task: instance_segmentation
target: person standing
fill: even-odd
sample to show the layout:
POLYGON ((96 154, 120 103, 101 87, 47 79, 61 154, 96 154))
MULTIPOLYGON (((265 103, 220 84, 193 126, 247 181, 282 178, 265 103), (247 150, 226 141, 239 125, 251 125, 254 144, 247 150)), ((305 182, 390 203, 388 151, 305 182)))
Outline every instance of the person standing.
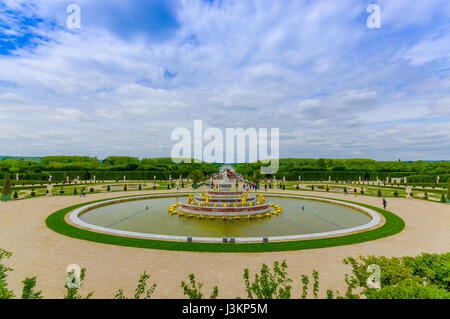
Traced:
POLYGON ((347 189, 348 188, 344 187, 344 195, 348 195, 347 189))

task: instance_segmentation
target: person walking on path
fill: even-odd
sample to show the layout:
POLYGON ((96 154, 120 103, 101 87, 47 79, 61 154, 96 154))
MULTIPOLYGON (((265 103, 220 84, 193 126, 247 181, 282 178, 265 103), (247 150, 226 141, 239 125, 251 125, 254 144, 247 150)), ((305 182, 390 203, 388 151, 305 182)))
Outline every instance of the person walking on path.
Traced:
POLYGON ((383 204, 383 208, 386 209, 387 203, 387 202, 385 198, 384 197, 382 202, 383 204))
POLYGON ((79 197, 86 197, 85 191, 84 187, 81 191, 81 196, 79 197))
POLYGON ((348 195, 347 189, 348 188, 344 187, 344 195, 348 195))

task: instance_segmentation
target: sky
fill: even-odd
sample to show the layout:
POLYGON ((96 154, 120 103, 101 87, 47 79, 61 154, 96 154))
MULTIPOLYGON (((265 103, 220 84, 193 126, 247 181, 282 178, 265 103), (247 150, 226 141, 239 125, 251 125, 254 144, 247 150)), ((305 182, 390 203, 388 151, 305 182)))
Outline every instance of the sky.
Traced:
POLYGON ((319 158, 371 158, 379 160, 450 160, 450 1, 428 0, 339 0, 279 0, 180 0, 76 1, 52 0, 42 1, 0 0, 0 155, 33 156, 58 155, 87 155, 102 158, 112 155, 147 157, 168 157, 177 141, 170 140, 172 131, 177 128, 193 129, 194 120, 203 120, 203 127, 228 128, 279 128, 280 157, 319 158), (366 23, 369 3, 380 6, 381 28, 369 28, 366 23), (81 28, 69 28, 67 7, 72 4, 80 5, 81 28))

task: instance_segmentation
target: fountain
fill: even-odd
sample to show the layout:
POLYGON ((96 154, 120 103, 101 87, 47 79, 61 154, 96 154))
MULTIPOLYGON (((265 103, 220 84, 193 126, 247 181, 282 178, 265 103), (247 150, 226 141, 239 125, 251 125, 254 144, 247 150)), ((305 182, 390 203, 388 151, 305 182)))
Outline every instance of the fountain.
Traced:
POLYGON ((195 194, 190 194, 186 200, 169 206, 168 210, 170 214, 176 214, 180 216, 191 217, 215 219, 246 219, 270 217, 274 214, 279 215, 282 211, 282 207, 266 200, 262 194, 252 194, 240 190, 238 186, 233 188, 228 177, 228 173, 225 171, 221 174, 222 178, 220 183, 216 184, 211 183, 209 190, 205 193, 195 194))

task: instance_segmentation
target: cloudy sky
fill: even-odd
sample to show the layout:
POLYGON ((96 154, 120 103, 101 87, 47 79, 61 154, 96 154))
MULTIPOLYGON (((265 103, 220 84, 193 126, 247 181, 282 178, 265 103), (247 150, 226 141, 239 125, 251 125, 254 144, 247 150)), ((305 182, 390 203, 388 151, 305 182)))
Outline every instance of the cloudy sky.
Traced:
POLYGON ((280 128, 280 157, 374 158, 380 160, 433 160, 450 159, 450 1, 446 0, 339 0, 320 1, 304 0, 289 1, 257 0, 182 0, 178 1, 134 0, 123 1, 105 0, 50 0, 42 1, 0 0, 0 155, 42 156, 47 155, 88 155, 103 158, 110 155, 126 155, 144 157, 169 156, 175 142, 169 138, 176 127, 192 128, 194 119, 203 120, 205 127, 230 128, 280 128), (81 7, 81 28, 67 28, 67 7, 74 2, 81 7), (381 28, 367 28, 366 21, 370 14, 365 10, 373 2, 381 7, 381 28))

